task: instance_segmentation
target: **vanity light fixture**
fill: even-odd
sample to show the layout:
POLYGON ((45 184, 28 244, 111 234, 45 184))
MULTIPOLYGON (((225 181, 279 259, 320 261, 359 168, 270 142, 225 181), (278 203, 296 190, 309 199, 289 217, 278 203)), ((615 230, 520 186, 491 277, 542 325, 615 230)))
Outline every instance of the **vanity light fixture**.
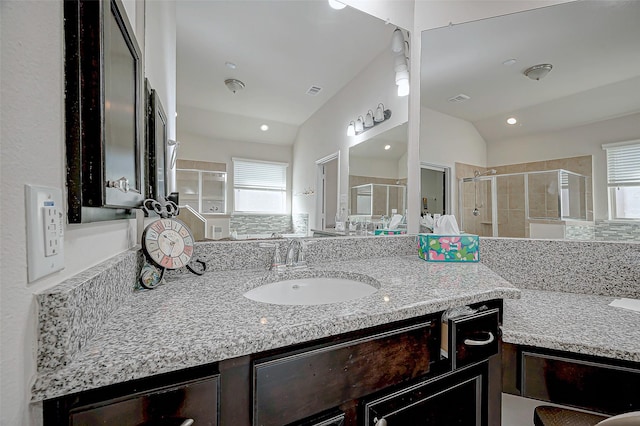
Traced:
POLYGON ((385 151, 386 150, 390 150, 391 149, 391 145, 388 144, 384 146, 385 151))
POLYGON ((344 9, 346 6, 347 5, 336 0, 328 0, 328 2, 331 8, 338 10, 344 9))
POLYGON ((517 123, 517 119, 514 117, 509 117, 506 121, 508 125, 513 125, 517 123))
POLYGON ((372 110, 369 110, 365 117, 364 123, 364 127, 367 128, 373 127, 374 125, 373 114, 372 110))
POLYGON ((400 28, 396 28, 392 36, 391 48, 393 53, 399 53, 404 51, 405 40, 401 29, 400 28))
POLYGON ((384 116, 384 105, 381 103, 379 103, 374 116, 374 122, 377 123, 384 121, 385 117, 384 116))
POLYGON ((538 81, 543 78, 552 70, 553 66, 550 64, 541 64, 530 67, 523 72, 524 75, 533 80, 538 81))
POLYGON ((405 41, 404 36, 401 29, 397 28, 393 33, 391 46, 392 48, 392 52, 396 55, 394 59, 394 70, 396 74, 395 79, 396 84, 398 87, 398 96, 407 96, 410 90, 409 83, 409 74, 408 59, 405 54, 405 43, 408 49, 408 42, 405 41))
POLYGON ((376 109, 375 114, 372 109, 368 111, 364 119, 361 114, 354 123, 354 121, 350 121, 347 130, 347 136, 355 136, 366 131, 391 117, 391 111, 387 109, 384 109, 384 106, 381 102, 376 109))
POLYGON ((355 128, 355 123, 352 121, 351 121, 348 126, 347 131, 347 136, 354 136, 356 135, 355 128))
POLYGON ((262 124, 260 127, 261 132, 262 131, 266 131, 269 130, 269 126, 266 124, 262 124))

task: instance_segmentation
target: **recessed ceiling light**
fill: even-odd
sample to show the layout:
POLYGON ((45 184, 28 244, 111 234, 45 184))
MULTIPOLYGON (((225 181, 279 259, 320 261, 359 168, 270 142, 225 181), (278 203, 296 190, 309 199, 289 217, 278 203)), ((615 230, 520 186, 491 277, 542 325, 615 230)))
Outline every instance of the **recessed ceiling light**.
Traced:
POLYGON ((515 59, 508 59, 502 62, 502 64, 506 66, 510 66, 516 63, 518 61, 515 59))
POLYGON ((229 68, 230 69, 236 69, 237 67, 238 66, 234 63, 230 62, 225 62, 225 66, 229 68))
POLYGON ((328 0, 329 5, 334 9, 339 10, 340 10, 346 7, 346 4, 343 3, 336 0, 328 0))
POLYGON ((265 131, 267 131, 269 128, 269 126, 265 124, 263 124, 260 126, 260 130, 265 131))
POLYGON ((389 150, 391 147, 391 145, 385 145, 384 149, 387 150, 389 150))
POLYGON ((513 125, 517 123, 517 119, 513 117, 511 117, 506 120, 509 125, 513 125))

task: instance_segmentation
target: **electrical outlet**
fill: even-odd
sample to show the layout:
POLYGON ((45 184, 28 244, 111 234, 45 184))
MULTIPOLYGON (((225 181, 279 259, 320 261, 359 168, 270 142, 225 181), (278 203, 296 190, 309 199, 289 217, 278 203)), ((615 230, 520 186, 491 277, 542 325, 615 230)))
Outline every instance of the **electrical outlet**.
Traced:
POLYGON ((30 282, 64 268, 64 213, 61 189, 29 185, 25 185, 27 240, 28 280, 30 282))

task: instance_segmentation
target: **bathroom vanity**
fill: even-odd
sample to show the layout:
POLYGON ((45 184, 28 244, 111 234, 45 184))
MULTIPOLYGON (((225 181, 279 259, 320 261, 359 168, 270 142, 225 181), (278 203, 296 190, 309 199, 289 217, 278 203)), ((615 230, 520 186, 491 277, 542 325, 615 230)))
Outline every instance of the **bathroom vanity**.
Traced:
POLYGON ((448 341, 452 342, 447 358, 441 357, 441 312, 433 314, 288 347, 221 361, 191 369, 121 384, 45 401, 44 406, 45 425, 136 424, 188 425, 191 418, 196 424, 220 425, 406 425, 418 419, 434 424, 499 425, 501 383, 498 330, 502 306, 501 299, 473 305, 482 312, 450 320, 448 341))
MULTIPOLYGON (((196 254, 213 267, 204 276, 174 275, 168 284, 151 291, 131 294, 116 303, 114 294, 93 294, 103 300, 69 315, 60 315, 61 299, 69 306, 92 286, 82 279, 39 297, 41 329, 39 360, 40 370, 33 389, 33 401, 43 401, 45 425, 62 424, 80 425, 106 421, 113 424, 188 424, 235 425, 383 425, 406 424, 408 418, 433 419, 439 424, 498 425, 500 417, 500 341, 498 328, 502 318, 503 298, 519 298, 519 291, 481 264, 437 264, 419 260, 412 236, 373 238, 325 238, 309 246, 308 258, 313 272, 338 274, 344 271, 370 276, 377 284, 377 293, 360 299, 324 305, 294 306, 266 304, 247 299, 243 294, 274 274, 262 268, 249 268, 247 262, 264 265, 270 254, 256 242, 204 243, 196 254), (483 307, 479 312, 453 319, 447 325, 447 357, 442 352, 442 312, 457 306, 483 307), (230 254, 224 259, 238 259, 235 264, 217 265, 208 257, 220 247, 243 254, 237 258, 230 254), (112 303, 112 310, 92 335, 92 321, 101 316, 90 309, 103 309, 112 303), (56 326, 43 326, 58 318, 56 326), (360 250, 350 250, 356 242, 360 250)), ((105 276, 91 278, 105 283, 105 276)))

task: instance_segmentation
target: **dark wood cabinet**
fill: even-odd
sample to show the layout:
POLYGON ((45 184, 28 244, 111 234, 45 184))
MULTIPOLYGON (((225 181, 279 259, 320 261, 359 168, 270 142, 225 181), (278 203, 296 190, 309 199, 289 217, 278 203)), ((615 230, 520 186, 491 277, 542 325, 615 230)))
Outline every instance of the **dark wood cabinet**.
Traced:
MULTIPOLYGON (((460 366, 440 354, 441 338, 441 312, 426 316, 260 353, 226 360, 214 364, 44 401, 45 426, 103 424, 131 425, 152 424, 168 425, 198 418, 195 424, 232 426, 369 426, 424 424, 478 426, 493 426, 500 423, 500 344, 497 336, 496 351, 477 353, 460 366)), ((476 335, 473 330, 477 325, 496 331, 502 301, 492 301, 489 307, 496 310, 468 321, 459 320, 463 325, 458 336, 476 335)))
POLYGON ((640 410, 640 364, 637 363, 565 352, 507 344, 503 361, 503 389, 508 393, 611 415, 640 410))
POLYGON ((488 407, 487 402, 488 380, 488 367, 486 363, 481 363, 476 366, 459 370, 402 388, 378 398, 368 401, 364 405, 364 419, 363 426, 398 426, 413 425, 488 426, 488 407))

